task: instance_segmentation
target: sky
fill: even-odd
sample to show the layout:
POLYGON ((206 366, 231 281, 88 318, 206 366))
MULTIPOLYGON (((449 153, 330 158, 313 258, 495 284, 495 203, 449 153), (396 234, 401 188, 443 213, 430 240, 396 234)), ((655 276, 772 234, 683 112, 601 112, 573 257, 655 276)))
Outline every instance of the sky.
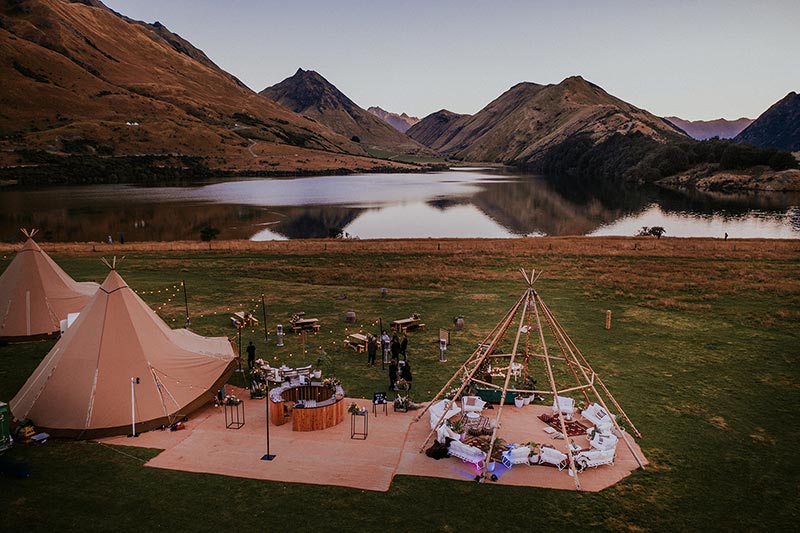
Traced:
POLYGON ((690 120, 755 118, 790 91, 800 92, 800 0, 631 1, 575 0, 392 0, 103 0, 107 6, 131 18, 148 22, 158 21, 205 52, 218 65, 258 92, 294 74, 298 68, 317 71, 363 108, 375 105, 390 111, 422 117, 441 109, 473 114, 521 80, 549 85, 578 74, 627 102, 661 116, 677 116, 690 120))

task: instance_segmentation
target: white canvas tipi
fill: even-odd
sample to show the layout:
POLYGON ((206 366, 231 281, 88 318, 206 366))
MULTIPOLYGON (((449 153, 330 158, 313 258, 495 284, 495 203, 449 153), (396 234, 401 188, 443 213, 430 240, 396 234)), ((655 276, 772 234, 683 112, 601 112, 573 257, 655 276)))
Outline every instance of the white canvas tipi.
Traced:
POLYGON ((75 322, 58 341, 9 404, 15 418, 28 418, 39 428, 54 435, 86 438, 129 433, 133 421, 138 431, 166 425, 182 418, 204 403, 211 401, 217 391, 233 372, 236 361, 232 345, 226 337, 206 338, 185 330, 173 330, 129 287, 116 270, 112 270, 75 322))
POLYGON ((97 290, 99 284, 92 282, 76 282, 55 263, 33 240, 36 231, 22 231, 29 238, 0 277, 0 342, 17 342, 46 337, 60 333, 60 321, 67 318, 69 313, 79 312, 97 290))

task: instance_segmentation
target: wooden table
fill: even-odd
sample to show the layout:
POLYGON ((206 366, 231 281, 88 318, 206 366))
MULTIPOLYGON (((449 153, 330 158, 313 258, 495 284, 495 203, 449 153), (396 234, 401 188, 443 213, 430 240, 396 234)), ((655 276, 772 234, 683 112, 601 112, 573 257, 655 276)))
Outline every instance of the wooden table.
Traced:
POLYGON ((411 329, 419 327, 421 328, 423 324, 420 324, 420 318, 416 317, 410 317, 408 318, 396 320, 391 323, 391 328, 398 332, 405 332, 411 329))
POLYGON ((345 347, 349 347, 354 349, 360 353, 365 352, 367 348, 368 339, 366 335, 359 333, 353 333, 348 335, 345 341, 345 347))
POLYGON ((291 323, 292 330, 295 332, 299 332, 303 330, 311 330, 315 332, 319 331, 321 327, 317 318, 310 318, 308 319, 300 319, 296 320, 291 323))
MULTIPOLYGON (((252 314, 239 311, 233 314, 239 324, 246 325, 258 325, 258 321, 252 314)), ((233 316, 232 319, 233 322, 233 316)))

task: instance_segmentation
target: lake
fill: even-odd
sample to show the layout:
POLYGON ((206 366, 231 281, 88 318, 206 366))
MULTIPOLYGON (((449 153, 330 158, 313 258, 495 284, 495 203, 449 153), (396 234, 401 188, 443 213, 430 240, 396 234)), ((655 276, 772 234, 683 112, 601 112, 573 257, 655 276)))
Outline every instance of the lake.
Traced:
POLYGON ((41 241, 105 241, 109 235, 113 240, 144 241, 197 240, 202 227, 209 226, 220 229, 219 239, 250 239, 254 240, 324 238, 340 232, 345 236, 367 239, 386 238, 508 237, 554 235, 634 235, 644 226, 663 226, 668 237, 720 237, 800 238, 800 194, 729 195, 669 190, 652 187, 627 190, 609 186, 593 187, 493 169, 471 168, 422 174, 379 174, 286 178, 259 178, 204 182, 190 186, 152 187, 120 185, 100 185, 29 189, 0 188, 0 239, 13 242, 22 238, 18 228, 39 227, 41 241))

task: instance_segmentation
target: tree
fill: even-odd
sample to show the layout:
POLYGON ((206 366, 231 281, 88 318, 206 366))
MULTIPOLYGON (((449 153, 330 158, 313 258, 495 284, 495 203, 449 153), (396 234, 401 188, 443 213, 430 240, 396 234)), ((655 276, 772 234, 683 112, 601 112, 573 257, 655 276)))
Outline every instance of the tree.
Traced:
POLYGON ((659 240, 662 235, 666 233, 665 227, 657 226, 651 227, 643 226, 641 230, 637 234, 637 236, 656 236, 659 240))
POLYGON ((211 249, 211 242, 220 232, 220 230, 214 227, 208 226, 204 226, 200 231, 200 237, 202 241, 209 243, 209 249, 211 249))

